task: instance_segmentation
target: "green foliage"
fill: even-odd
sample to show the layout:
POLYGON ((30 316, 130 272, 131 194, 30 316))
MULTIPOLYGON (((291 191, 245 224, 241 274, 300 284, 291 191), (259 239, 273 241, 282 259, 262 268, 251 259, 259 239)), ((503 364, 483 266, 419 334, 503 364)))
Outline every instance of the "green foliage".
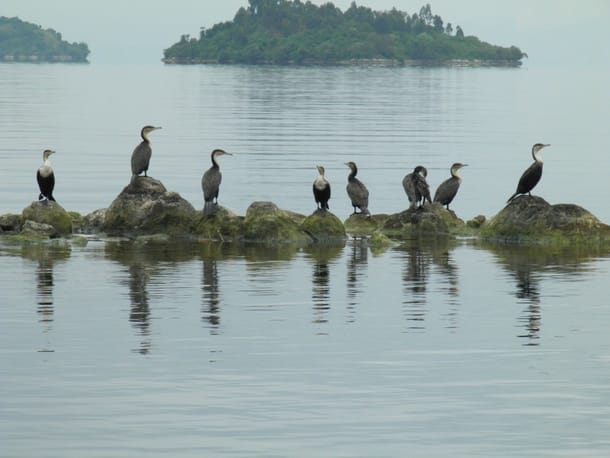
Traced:
POLYGON ((69 43, 63 40, 61 34, 52 29, 43 29, 39 26, 14 18, 0 17, 0 61, 26 61, 45 62, 52 61, 75 62, 86 62, 90 51, 86 43, 69 43))
POLYGON ((383 59, 401 62, 408 60, 437 61, 458 60, 501 61, 518 65, 525 54, 517 47, 506 48, 492 45, 481 41, 475 37, 465 37, 460 25, 456 26, 456 36, 452 35, 453 27, 449 22, 445 28, 443 18, 433 14, 429 3, 422 7, 418 13, 410 14, 394 9, 387 11, 375 11, 352 2, 349 8, 344 12, 329 2, 320 6, 298 0, 250 0, 248 8, 240 8, 232 21, 219 23, 207 30, 202 29, 198 39, 183 35, 179 41, 164 51, 164 61, 168 63, 266 63, 283 64, 334 63, 343 61, 383 59))

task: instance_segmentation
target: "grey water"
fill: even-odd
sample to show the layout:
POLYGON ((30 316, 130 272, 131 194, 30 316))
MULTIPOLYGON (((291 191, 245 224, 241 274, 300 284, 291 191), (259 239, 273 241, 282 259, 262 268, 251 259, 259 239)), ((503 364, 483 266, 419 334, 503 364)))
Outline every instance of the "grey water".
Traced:
MULTIPOLYGON (((214 456, 607 456, 610 452, 610 307, 607 298, 610 253, 594 245, 556 248, 493 245, 474 240, 412 240, 377 251, 358 238, 336 247, 238 246, 227 244, 147 244, 91 238, 88 243, 17 244, 0 240, 0 455, 9 457, 214 456)), ((220 204, 242 215, 254 200, 271 200, 281 207, 309 215, 315 208, 311 191, 316 164, 324 165, 333 188, 330 209, 343 220, 352 211, 344 189, 348 170, 343 163, 353 159, 371 193, 371 212, 392 214, 407 207, 400 181, 417 163, 427 166, 432 189, 448 176, 451 163, 464 161, 463 184, 452 207, 463 220, 482 214, 490 218, 502 208, 531 159, 530 146, 538 141, 553 145, 543 151, 545 173, 534 193, 553 203, 576 203, 609 223, 610 211, 606 206, 610 102, 606 74, 576 68, 560 72, 542 68, 312 68, 133 65, 10 65, 0 66, 0 213, 18 213, 37 197, 35 174, 45 148, 55 149, 56 199, 67 209, 85 213, 108 206, 130 179, 129 158, 145 123, 164 127, 151 135, 153 151, 150 174, 202 209, 200 178, 217 146, 235 154, 222 158, 220 204)))

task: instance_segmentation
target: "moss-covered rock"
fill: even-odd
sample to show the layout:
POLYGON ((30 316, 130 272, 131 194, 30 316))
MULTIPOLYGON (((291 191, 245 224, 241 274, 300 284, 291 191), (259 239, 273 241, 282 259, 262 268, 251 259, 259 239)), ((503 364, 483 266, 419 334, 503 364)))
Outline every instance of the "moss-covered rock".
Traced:
POLYGON ((592 214, 580 206, 572 204, 562 204, 552 205, 540 197, 523 195, 516 198, 481 228, 480 235, 485 238, 497 239, 518 242, 559 242, 582 241, 589 242, 610 241, 610 226, 603 223, 592 214))
POLYGON ((433 203, 422 208, 413 209, 409 209, 399 213, 388 216, 383 225, 382 230, 385 234, 391 237, 402 238, 429 236, 461 235, 467 233, 467 225, 451 210, 447 210, 441 205, 437 203, 433 203))
POLYGON ((21 216, 21 226, 25 226, 26 221, 30 221, 41 224, 49 225, 53 227, 55 231, 51 236, 64 236, 72 234, 72 219, 69 213, 60 205, 57 202, 44 200, 32 202, 32 204, 24 209, 21 216))
POLYGON ((132 237, 161 233, 174 237, 190 236, 193 232, 193 226, 197 213, 192 205, 175 192, 168 192, 161 182, 150 177, 134 177, 131 181, 114 200, 105 215, 101 230, 110 235, 132 237))
POLYGON ((301 227, 313 240, 319 243, 340 242, 344 241, 346 237, 346 233, 344 225, 338 217, 329 211, 319 209, 303 220, 301 227))
POLYGON ((218 205, 214 214, 210 215, 206 215, 202 212, 195 218, 194 231, 196 236, 201 240, 222 241, 232 242, 241 240, 243 237, 243 232, 244 218, 236 215, 229 210, 218 205))
POLYGON ((301 223, 305 220, 305 216, 279 209, 273 202, 254 202, 248 207, 244 221, 244 231, 243 229, 244 240, 248 242, 265 243, 310 243, 312 239, 301 227, 301 223))
POLYGON ((21 229, 21 215, 17 214, 4 214, 0 216, 0 232, 4 232, 13 233, 19 232, 21 229))
POLYGON ((104 223, 106 214, 108 209, 102 208, 103 209, 98 209, 84 216, 81 222, 79 232, 87 234, 93 234, 98 233, 103 231, 104 223))
POLYGON ((376 215, 366 214, 364 215, 359 213, 350 215, 344 222, 345 230, 350 234, 356 236, 372 235, 375 231, 382 227, 389 216, 384 214, 376 215))

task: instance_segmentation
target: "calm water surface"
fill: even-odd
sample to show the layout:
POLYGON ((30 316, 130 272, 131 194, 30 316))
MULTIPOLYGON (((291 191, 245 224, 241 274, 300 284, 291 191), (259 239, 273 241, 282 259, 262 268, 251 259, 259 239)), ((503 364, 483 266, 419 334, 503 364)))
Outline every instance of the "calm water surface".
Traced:
MULTIPOLYGON (((610 452, 610 309, 607 298, 610 253, 594 248, 499 247, 468 240, 414 241, 376 252, 359 239, 338 247, 239 247, 227 245, 156 245, 91 239, 88 244, 19 245, 0 242, 0 455, 10 457, 207 456, 608 456, 610 452)), ((578 203, 608 222, 610 213, 606 205, 609 137, 606 126, 610 107, 606 76, 575 70, 559 74, 530 69, 330 68, 0 65, 0 213, 19 212, 37 196, 34 174, 45 147, 55 148, 56 196, 64 207, 84 213, 109 205, 129 179, 129 157, 144 123, 164 126, 154 134, 150 174, 201 208, 199 181, 215 146, 236 153, 222 161, 221 203, 241 215, 253 200, 272 200, 281 207, 308 214, 314 209, 311 188, 317 162, 325 166, 334 189, 330 209, 343 219, 352 211, 343 190, 347 160, 355 160, 370 191, 373 213, 402 211, 406 204, 399 180, 419 162, 427 166, 432 188, 446 178, 452 161, 468 162, 462 187, 453 207, 463 219, 499 211, 528 163, 531 144, 540 140, 553 146, 544 152, 545 174, 535 192, 553 203, 578 203)))

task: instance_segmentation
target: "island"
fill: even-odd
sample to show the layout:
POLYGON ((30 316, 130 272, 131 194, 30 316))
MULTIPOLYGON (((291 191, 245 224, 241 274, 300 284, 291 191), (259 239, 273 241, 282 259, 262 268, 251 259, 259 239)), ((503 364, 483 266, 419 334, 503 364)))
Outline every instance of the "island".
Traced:
POLYGON ((240 8, 232 21, 219 23, 208 29, 201 28, 198 39, 184 34, 178 42, 164 50, 163 62, 167 64, 203 64, 207 63, 236 64, 322 65, 353 64, 401 65, 408 64, 518 66, 527 55, 516 46, 502 47, 487 43, 474 36, 466 36, 459 25, 455 26, 432 13, 430 3, 423 6, 418 13, 411 14, 395 9, 388 11, 374 11, 355 2, 344 12, 329 2, 320 6, 298 0, 249 0, 249 6, 240 8))
POLYGON ((38 25, 23 21, 17 17, 9 18, 0 15, 0 62, 61 62, 86 63, 90 52, 87 43, 70 43, 62 39, 62 34, 52 29, 44 29, 38 25))

